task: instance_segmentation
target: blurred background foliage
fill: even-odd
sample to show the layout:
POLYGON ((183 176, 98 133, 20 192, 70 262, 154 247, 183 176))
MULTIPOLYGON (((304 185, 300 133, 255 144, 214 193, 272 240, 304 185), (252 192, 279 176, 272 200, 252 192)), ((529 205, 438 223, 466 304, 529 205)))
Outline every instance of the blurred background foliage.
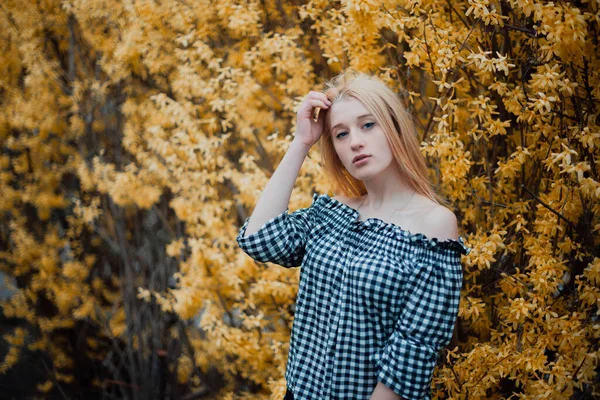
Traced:
MULTIPOLYGON (((1 315, 0 390, 9 397, 176 399, 284 398, 284 369, 300 270, 255 263, 235 246, 235 236, 293 137, 296 107, 309 90, 320 90, 325 80, 348 68, 376 74, 397 91, 415 117, 420 141, 438 192, 448 198, 461 224, 461 233, 473 250, 463 258, 466 279, 454 339, 441 355, 431 387, 436 399, 525 398, 539 399, 592 398, 599 394, 600 278, 600 118, 599 1, 593 0, 548 2, 537 0, 280 1, 104 0, 2 0, 0 14, 0 269, 5 276, 1 315)), ((302 168, 289 208, 308 207, 314 192, 332 193, 315 145, 302 168)))

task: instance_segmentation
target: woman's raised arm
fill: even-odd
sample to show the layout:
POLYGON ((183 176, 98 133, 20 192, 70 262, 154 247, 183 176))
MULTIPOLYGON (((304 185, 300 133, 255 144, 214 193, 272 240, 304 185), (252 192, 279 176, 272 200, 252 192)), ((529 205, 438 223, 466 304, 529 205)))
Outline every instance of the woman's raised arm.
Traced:
POLYGON ((325 112, 331 104, 324 93, 311 91, 302 102, 297 113, 297 128, 294 138, 287 151, 262 193, 250 218, 244 237, 256 232, 269 220, 287 210, 292 190, 303 162, 313 144, 317 142, 323 131, 325 112), (312 118, 313 111, 316 106, 324 110, 320 112, 316 123, 312 118))

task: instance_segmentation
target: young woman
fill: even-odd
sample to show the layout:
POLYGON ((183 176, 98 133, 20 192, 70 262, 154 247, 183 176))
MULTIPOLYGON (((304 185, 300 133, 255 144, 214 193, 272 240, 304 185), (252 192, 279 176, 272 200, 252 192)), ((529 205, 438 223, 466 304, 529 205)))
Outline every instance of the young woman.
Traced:
POLYGON ((358 399, 373 400, 429 398, 430 385, 439 350, 450 342, 456 317, 462 280, 461 255, 470 251, 458 233, 456 217, 431 188, 411 118, 393 91, 377 78, 359 73, 345 73, 328 82, 325 93, 310 91, 297 111, 297 128, 293 142, 263 192, 252 214, 240 229, 237 242, 244 251, 258 261, 276 263, 286 267, 302 266, 286 372, 287 391, 285 399, 358 399), (309 150, 320 138, 323 166, 331 177, 338 197, 315 194, 310 207, 288 214, 288 202, 301 165, 309 150), (318 118, 313 121, 313 114, 318 107, 318 118))

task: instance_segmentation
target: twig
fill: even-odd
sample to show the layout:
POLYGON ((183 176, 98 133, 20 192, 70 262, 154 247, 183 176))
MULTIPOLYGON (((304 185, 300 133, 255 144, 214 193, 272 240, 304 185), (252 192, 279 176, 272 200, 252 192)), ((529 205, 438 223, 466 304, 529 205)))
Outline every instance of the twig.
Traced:
POLYGON ((268 94, 270 98, 276 102, 282 109, 284 108, 284 104, 281 101, 269 88, 264 85, 260 85, 261 89, 267 94, 268 94))
MULTIPOLYGON (((590 343, 581 362, 577 368, 572 375, 573 379, 576 379, 577 375, 579 371, 582 367, 586 360, 586 357, 592 347, 592 344, 590 343)), ((565 382, 565 385, 561 391, 562 394, 566 389, 568 385, 565 382)))
POLYGON ((41 360, 47 372, 47 373, 51 374, 53 380, 56 386, 59 390, 63 397, 68 400, 69 398, 63 390, 61 386, 60 386, 56 377, 56 370, 53 365, 52 371, 50 371, 50 369, 43 358, 41 360))
POLYGON ((473 387, 477 385, 484 377, 488 375, 490 370, 491 370, 505 360, 511 356, 511 353, 500 360, 490 367, 486 369, 486 371, 479 379, 479 380, 472 385, 473 387))
MULTIPOLYGON (((483 151, 486 163, 486 171, 488 175, 488 183, 487 185, 490 202, 493 204, 493 190, 492 186, 493 178, 490 163, 490 161, 487 149, 487 144, 482 140, 481 142, 483 147, 483 151)), ((493 221, 495 218, 495 212, 493 206, 490 210, 492 219, 493 221)), ((478 124, 481 125, 481 121, 478 121, 478 124)))
POLYGON ((243 206, 238 199, 240 193, 238 189, 233 182, 229 178, 225 178, 224 182, 226 187, 230 189, 233 195, 233 199, 236 199, 235 204, 236 214, 238 219, 238 223, 241 225, 247 219, 247 215, 245 211, 243 206))
POLYGON ((206 395, 210 393, 210 389, 206 387, 204 387, 194 392, 190 393, 184 397, 183 398, 182 400, 192 400, 200 397, 204 397, 206 395))
POLYGON ((454 12, 465 26, 466 27, 468 27, 468 21, 464 19, 462 15, 455 9, 450 1, 451 0, 447 0, 449 1, 447 2, 452 12, 453 10, 454 12))
POLYGON ((113 241, 105 230, 99 226, 93 223, 92 227, 95 233, 99 235, 110 247, 116 254, 120 254, 120 247, 113 241))
POLYGON ((590 109, 593 114, 596 110, 595 109, 595 104, 593 99, 592 94, 593 89, 589 83, 589 71, 590 71, 588 67, 589 65, 587 58, 583 57, 584 67, 582 75, 584 82, 584 86, 586 91, 587 97, 589 104, 590 109))
POLYGON ((184 345, 189 353, 189 354, 193 369, 196 374, 201 380, 201 381, 208 382, 208 378, 200 369, 196 363, 195 358, 195 352, 188 335, 186 331, 186 327, 181 320, 177 320, 177 325, 179 333, 184 345))
POLYGON ((172 238, 179 238, 179 237, 169 224, 169 223, 166 217, 159 208, 155 206, 157 205, 153 205, 152 209, 153 208, 157 215, 169 232, 172 238))
MULTIPOLYGON (((460 392, 462 392, 462 390, 463 386, 461 381, 454 369, 453 367, 453 363, 451 362, 448 363, 450 369, 454 376, 457 382, 460 389, 460 392)), ((446 352, 448 352, 447 350, 446 348, 446 352)))
MULTIPOLYGON (((427 138, 429 130, 430 130, 433 123, 433 119, 439 107, 439 102, 435 102, 435 106, 431 113, 426 129, 423 134, 423 137, 421 138, 421 142, 427 138)), ((480 21, 479 17, 474 23, 471 28, 460 47, 457 53, 460 53, 465 46, 471 34, 480 21)), ((464 65, 454 70, 448 70, 453 73, 451 78, 449 82, 454 82, 459 72, 464 66, 464 65)), ((449 96, 453 88, 451 86, 446 92, 443 97, 449 96)))
POLYGON ((538 34, 539 33, 534 30, 514 25, 508 24, 505 23, 504 26, 510 29, 523 32, 533 37, 537 37, 538 34))
MULTIPOLYGON (((133 335, 136 333, 131 324, 132 318, 135 314, 134 305, 135 301, 134 284, 134 280, 133 273, 127 250, 126 231, 124 221, 124 215, 121 214, 121 210, 109 197, 108 201, 112 214, 116 219, 115 229, 120 249, 120 253, 123 263, 125 279, 123 285, 123 306, 126 318, 127 354, 130 360, 129 371, 131 377, 131 381, 136 382, 140 382, 137 367, 142 365, 141 355, 138 351, 138 365, 135 364, 135 358, 131 351, 134 349, 133 340, 133 335)), ((138 336, 138 341, 140 345, 143 343, 140 332, 137 332, 138 336)), ((133 392, 134 400, 139 393, 133 392)))
MULTIPOLYGON (((412 15, 411 11, 407 9, 400 5, 396 5, 396 10, 400 10, 406 13, 406 14, 410 16, 412 15)), ((390 16, 394 17, 394 15, 387 9, 383 3, 382 4, 381 6, 390 16)))
POLYGON ((274 172, 274 168, 273 163, 269 157, 268 153, 262 143, 256 131, 256 129, 252 129, 252 132, 258 145, 259 145, 258 149, 263 161, 266 162, 268 169, 269 167, 269 171, 271 174, 274 172))
POLYGON ((548 205, 541 200, 541 199, 528 189, 525 185, 521 184, 520 186, 532 196, 532 197, 546 208, 557 216, 564 221, 572 228, 574 228, 574 224, 561 214, 553 209, 548 205))
POLYGON ((434 80, 437 80, 437 77, 435 75, 435 69, 431 56, 430 48, 427 40, 426 31, 426 21, 424 21, 423 30, 424 39, 426 47, 427 54, 431 65, 432 72, 432 76, 434 80))
POLYGON ((498 203, 491 201, 485 199, 480 197, 475 194, 475 190, 473 189, 471 193, 472 196, 476 198, 481 202, 484 204, 500 207, 506 208, 510 208, 512 207, 504 204, 498 203))
POLYGON ((123 386, 129 387, 137 390, 141 390, 141 388, 137 385, 127 383, 122 381, 118 381, 109 379, 105 379, 104 382, 105 383, 113 384, 123 386))
POLYGON ((17 33, 21 33, 20 32, 14 20, 8 11, 7 12, 1 4, 0 5, 0 9, 5 13, 10 25, 15 29, 17 33))

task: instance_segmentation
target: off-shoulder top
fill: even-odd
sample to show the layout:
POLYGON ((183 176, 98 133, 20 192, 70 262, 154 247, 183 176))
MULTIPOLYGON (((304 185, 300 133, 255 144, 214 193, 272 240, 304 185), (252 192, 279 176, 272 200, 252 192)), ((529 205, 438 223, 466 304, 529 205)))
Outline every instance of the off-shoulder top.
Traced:
POLYGON ((250 217, 243 224, 236 239, 240 248, 257 261, 275 263, 285 267, 301 266, 300 278, 285 377, 295 399, 369 399, 379 380, 405 400, 430 398, 430 386, 439 350, 450 342, 458 309, 462 278, 461 255, 471 252, 462 238, 441 240, 405 230, 395 224, 372 218, 361 221, 357 210, 324 194, 315 194, 311 206, 291 213, 287 210, 268 221, 257 232, 244 237, 250 217))

